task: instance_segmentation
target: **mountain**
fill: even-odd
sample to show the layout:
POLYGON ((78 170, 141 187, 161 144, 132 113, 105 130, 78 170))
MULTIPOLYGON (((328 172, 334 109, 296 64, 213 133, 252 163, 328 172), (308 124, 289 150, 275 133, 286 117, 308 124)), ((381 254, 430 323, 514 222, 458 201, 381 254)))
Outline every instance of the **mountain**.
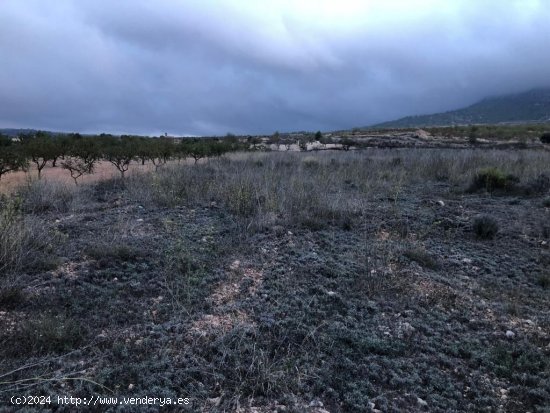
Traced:
POLYGON ((409 116, 393 121, 385 122, 370 127, 376 128, 401 128, 435 126, 479 124, 518 123, 543 123, 550 122, 550 88, 540 88, 521 93, 487 98, 465 108, 446 112, 427 115, 409 116))

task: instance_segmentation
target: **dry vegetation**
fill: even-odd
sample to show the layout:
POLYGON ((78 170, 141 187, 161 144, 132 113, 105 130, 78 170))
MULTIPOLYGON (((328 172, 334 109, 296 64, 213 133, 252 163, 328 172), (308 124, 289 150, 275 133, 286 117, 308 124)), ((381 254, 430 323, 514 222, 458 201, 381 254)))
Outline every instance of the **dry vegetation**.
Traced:
POLYGON ((190 411, 289 412, 483 411, 544 412, 550 402, 549 224, 550 152, 541 150, 403 149, 369 149, 358 151, 236 153, 199 162, 165 165, 157 170, 75 186, 70 182, 34 181, 1 198, 0 224, 0 404, 8 394, 80 395, 105 394, 192 398, 190 411))

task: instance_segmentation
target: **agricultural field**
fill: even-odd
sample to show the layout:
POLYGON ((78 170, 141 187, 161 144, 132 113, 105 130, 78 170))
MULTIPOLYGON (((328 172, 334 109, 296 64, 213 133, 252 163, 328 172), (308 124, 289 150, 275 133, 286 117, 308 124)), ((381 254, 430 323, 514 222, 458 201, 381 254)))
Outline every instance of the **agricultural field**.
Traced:
MULTIPOLYGON (((82 179, 73 182, 66 167, 61 178, 60 167, 46 166, 41 180, 36 173, 6 172, 0 182, 5 187, 0 199, 0 411, 14 411, 5 395, 68 395, 78 397, 187 397, 191 403, 161 411, 220 412, 437 412, 460 411, 547 412, 550 401, 550 152, 541 147, 518 149, 478 148, 466 139, 462 148, 370 148, 343 150, 294 150, 246 151, 237 143, 193 160, 191 145, 180 157, 158 162, 132 155, 125 175, 108 159, 117 149, 102 150, 93 166, 107 172, 98 180, 85 164, 82 179)), ((80 407, 79 411, 159 411, 155 408, 102 406, 80 407)), ((74 406, 59 406, 57 412, 74 412, 74 406)), ((24 411, 49 411, 28 405, 24 411)), ((81 159, 76 151, 65 159, 81 159)))

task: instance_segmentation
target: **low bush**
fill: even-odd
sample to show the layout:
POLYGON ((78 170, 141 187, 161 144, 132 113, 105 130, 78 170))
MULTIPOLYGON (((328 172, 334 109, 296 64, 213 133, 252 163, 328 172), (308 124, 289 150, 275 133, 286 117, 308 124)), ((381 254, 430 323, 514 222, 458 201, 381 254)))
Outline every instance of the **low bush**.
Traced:
POLYGON ((540 141, 545 144, 550 144, 550 132, 544 132, 540 137, 540 141))
POLYGON ((539 275, 536 281, 537 285, 538 285, 544 289, 548 289, 550 286, 550 273, 545 273, 539 275))
POLYGON ((478 239, 492 239, 495 237, 499 230, 497 221, 494 218, 484 215, 474 218, 473 229, 475 234, 478 239))
POLYGON ((439 268, 439 264, 436 258, 431 254, 423 248, 419 247, 415 247, 417 248, 412 248, 405 251, 404 255, 411 260, 416 262, 423 266, 423 267, 436 270, 435 269, 439 268))
POLYGON ((20 203, 18 199, 10 199, 0 203, 0 275, 8 277, 19 272, 26 270, 46 270, 51 269, 56 259, 52 257, 50 244, 54 244, 48 232, 40 222, 33 217, 24 217, 21 213, 20 203))
POLYGON ((514 190, 519 182, 519 178, 510 174, 506 174, 501 170, 497 168, 486 168, 477 172, 472 181, 470 187, 470 191, 474 192, 477 191, 484 190, 488 192, 503 191, 507 192, 514 190))
POLYGON ((74 320, 61 316, 44 315, 38 318, 24 321, 19 326, 7 340, 11 341, 15 344, 9 347, 11 352, 15 355, 45 354, 66 352, 78 346, 84 340, 86 335, 82 326, 74 320))
POLYGON ((22 291, 21 287, 14 285, 4 285, 0 287, 0 309, 10 309, 15 307, 24 300, 24 295, 22 291))
POLYGON ((540 174, 539 176, 531 180, 525 185, 524 190, 525 195, 536 195, 545 194, 550 191, 550 177, 545 174, 540 174))
POLYGON ((63 183, 59 182, 51 182, 40 180, 31 183, 20 192, 23 202, 23 208, 25 212, 34 213, 54 212, 59 213, 68 212, 71 208, 74 197, 74 189, 63 183))

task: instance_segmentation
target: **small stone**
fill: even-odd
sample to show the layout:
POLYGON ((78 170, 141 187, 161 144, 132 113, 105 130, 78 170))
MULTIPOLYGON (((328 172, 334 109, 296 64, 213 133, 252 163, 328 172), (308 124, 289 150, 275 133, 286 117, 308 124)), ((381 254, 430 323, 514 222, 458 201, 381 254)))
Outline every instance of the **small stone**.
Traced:
POLYGON ((515 333, 513 331, 509 330, 507 330, 506 333, 505 332, 507 338, 511 339, 515 337, 515 333))
POLYGON ((371 409, 375 409, 375 403, 371 402, 368 402, 368 407, 371 409))
POLYGON ((288 231, 287 234, 291 236, 292 235, 294 234, 290 231, 288 231))
POLYGON ((428 405, 428 403, 424 400, 418 397, 417 398, 417 402, 419 406, 423 407, 427 407, 428 405))
POLYGON ((309 403, 309 407, 322 407, 324 406, 322 402, 321 401, 316 399, 317 400, 314 400, 309 403))
POLYGON ((438 200, 437 203, 439 205, 442 207, 446 206, 445 205, 444 201, 440 200, 438 200))
POLYGON ((211 404, 217 407, 218 406, 220 405, 221 400, 221 396, 219 397, 213 398, 209 398, 208 401, 211 404))
POLYGON ((141 218, 137 219, 137 222, 141 222, 145 221, 141 218))
POLYGON ((130 390, 134 389, 134 384, 130 383, 132 384, 129 384, 128 389, 130 390))
POLYGON ((336 292, 332 291, 328 291, 327 294, 327 295, 331 297, 336 295, 336 292))
POLYGON ((468 258, 464 258, 462 261, 463 263, 468 264, 472 264, 473 260, 472 262, 472 259, 468 258))

